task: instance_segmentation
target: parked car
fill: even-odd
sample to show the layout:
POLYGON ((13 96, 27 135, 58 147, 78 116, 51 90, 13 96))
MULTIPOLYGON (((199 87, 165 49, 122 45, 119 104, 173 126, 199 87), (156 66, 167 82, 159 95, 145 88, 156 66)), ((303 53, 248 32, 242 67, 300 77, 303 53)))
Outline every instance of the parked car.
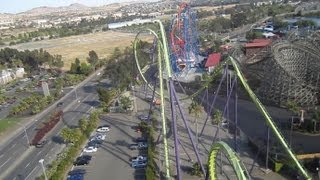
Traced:
POLYGON ((145 121, 149 120, 149 115, 144 115, 142 114, 138 116, 138 119, 145 121))
MULTIPOLYGON (((85 174, 86 172, 86 170, 84 169, 75 169, 71 171, 67 174, 69 175, 78 174, 85 174)), ((89 158, 89 155, 85 155, 88 156, 89 158)), ((90 155, 90 157, 91 157, 91 156, 90 155)))
POLYGON ((98 126, 98 128, 109 128, 110 130, 110 125, 103 124, 105 125, 98 126))
POLYGON ((143 162, 147 161, 147 157, 145 156, 140 156, 142 155, 139 156, 130 158, 131 163, 132 162, 139 161, 143 161, 143 162))
POLYGON ((138 144, 130 144, 129 147, 130 150, 137 150, 138 148, 138 144))
POLYGON ((109 127, 100 127, 95 131, 99 132, 103 132, 101 133, 106 132, 110 131, 109 127))
POLYGON ((147 162, 137 161, 135 161, 131 163, 131 167, 138 169, 139 168, 145 168, 147 164, 147 162))
POLYGON ((86 146, 88 147, 84 148, 83 152, 92 153, 93 152, 97 152, 97 147, 95 146, 86 146))
POLYGON ((138 126, 138 127, 135 128, 135 132, 139 132, 137 133, 142 132, 142 128, 138 126))
POLYGON ((67 180, 84 180, 84 174, 72 174, 74 175, 69 175, 67 176, 67 180))
POLYGON ((101 134, 99 133, 95 135, 95 138, 98 140, 105 140, 106 136, 106 134, 101 134))
POLYGON ((145 149, 149 146, 148 145, 146 142, 139 142, 138 145, 139 148, 141 149, 145 149))
POLYGON ((40 148, 42 148, 46 143, 47 145, 47 140, 41 140, 43 141, 39 141, 35 146, 35 147, 40 148))
POLYGON ((89 147, 94 147, 99 148, 100 147, 100 143, 99 145, 96 140, 92 140, 94 141, 89 141, 87 145, 89 147))
POLYGON ((134 140, 136 142, 147 142, 147 138, 143 137, 139 137, 134 140))
POLYGON ((134 150, 140 149, 139 150, 143 149, 147 149, 148 146, 147 143, 143 142, 141 142, 134 144, 130 144, 129 147, 129 149, 134 150))
POLYGON ((88 155, 84 155, 79 157, 78 157, 74 163, 72 163, 76 166, 83 165, 88 165, 90 162, 92 158, 92 156, 88 155))
POLYGON ((90 142, 94 142, 95 144, 100 145, 103 143, 103 140, 93 139, 91 139, 90 142))

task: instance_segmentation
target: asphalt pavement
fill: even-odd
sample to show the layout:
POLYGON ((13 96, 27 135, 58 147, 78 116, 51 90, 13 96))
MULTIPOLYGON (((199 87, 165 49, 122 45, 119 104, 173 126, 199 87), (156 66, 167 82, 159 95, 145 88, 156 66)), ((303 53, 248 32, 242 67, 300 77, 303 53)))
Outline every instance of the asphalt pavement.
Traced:
POLYGON ((101 125, 106 124, 110 125, 111 129, 107 134, 107 136, 103 144, 99 147, 97 152, 93 153, 85 153, 94 156, 89 165, 85 166, 79 166, 74 169, 86 169, 85 179, 96 180, 114 179, 115 180, 131 180, 139 178, 143 179, 145 172, 137 171, 130 166, 130 158, 134 156, 140 155, 144 152, 140 152, 137 150, 130 150, 129 145, 133 143, 133 139, 141 136, 141 133, 137 133, 132 127, 138 125, 139 121, 136 117, 129 114, 119 113, 111 113, 101 117, 101 125))

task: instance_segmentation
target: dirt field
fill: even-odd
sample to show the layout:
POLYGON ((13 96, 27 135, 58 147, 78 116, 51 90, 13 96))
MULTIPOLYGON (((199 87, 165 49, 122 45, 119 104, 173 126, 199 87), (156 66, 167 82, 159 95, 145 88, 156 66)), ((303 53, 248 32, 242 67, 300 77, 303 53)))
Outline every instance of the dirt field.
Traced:
POLYGON ((74 62, 75 58, 79 58, 81 61, 85 61, 88 56, 88 52, 91 50, 97 51, 96 52, 100 58, 104 58, 109 56, 113 51, 115 47, 119 47, 121 49, 131 45, 136 35, 136 34, 116 32, 112 31, 108 31, 106 32, 102 32, 91 34, 75 36, 50 40, 46 40, 42 41, 20 44, 10 47, 15 48, 19 50, 23 50, 28 49, 30 50, 43 48, 52 54, 58 54, 62 55, 65 65, 64 70, 69 70, 72 62, 74 62))

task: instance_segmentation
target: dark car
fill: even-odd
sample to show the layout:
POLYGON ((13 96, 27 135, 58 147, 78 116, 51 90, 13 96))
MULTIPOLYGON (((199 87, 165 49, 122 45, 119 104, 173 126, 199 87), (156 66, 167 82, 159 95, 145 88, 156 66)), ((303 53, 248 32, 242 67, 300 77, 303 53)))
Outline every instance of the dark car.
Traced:
POLYGON ((86 170, 84 169, 76 169, 71 171, 67 174, 69 175, 80 174, 85 174, 86 172, 86 170))
POLYGON ((136 142, 147 142, 147 138, 145 137, 139 137, 134 140, 136 142))
POLYGON ((92 156, 88 155, 85 155, 78 157, 74 163, 72 163, 76 166, 83 165, 88 165, 92 158, 92 156))
POLYGON ((47 140, 41 140, 43 141, 39 141, 35 146, 35 147, 40 148, 42 148, 47 142, 47 140))
POLYGON ((93 140, 89 142, 88 141, 88 146, 91 146, 99 148, 101 146, 99 145, 103 143, 99 140, 93 140))
POLYGON ((57 107, 59 107, 63 106, 64 103, 63 102, 59 102, 57 105, 57 107))
POLYGON ((68 175, 67 180, 84 180, 84 174, 71 174, 73 175, 68 175))

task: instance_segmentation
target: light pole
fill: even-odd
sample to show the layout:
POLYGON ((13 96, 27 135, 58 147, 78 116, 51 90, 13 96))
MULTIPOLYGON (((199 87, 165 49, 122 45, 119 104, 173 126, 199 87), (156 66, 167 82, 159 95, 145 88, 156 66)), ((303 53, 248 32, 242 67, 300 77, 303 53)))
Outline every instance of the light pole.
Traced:
POLYGON ((74 88, 75 96, 75 97, 78 103, 79 102, 81 101, 79 100, 78 99, 77 88, 74 88))
POLYGON ((291 118, 291 123, 290 134, 289 145, 291 149, 292 140, 292 136, 293 126, 293 115, 291 118))
POLYGON ((27 142, 28 147, 30 147, 30 143, 29 139, 25 126, 18 122, 18 124, 22 126, 24 130, 26 136, 27 142))
POLYGON ((39 162, 41 164, 42 168, 45 178, 45 180, 48 180, 45 170, 44 163, 43 165, 44 159, 40 159, 39 162))

